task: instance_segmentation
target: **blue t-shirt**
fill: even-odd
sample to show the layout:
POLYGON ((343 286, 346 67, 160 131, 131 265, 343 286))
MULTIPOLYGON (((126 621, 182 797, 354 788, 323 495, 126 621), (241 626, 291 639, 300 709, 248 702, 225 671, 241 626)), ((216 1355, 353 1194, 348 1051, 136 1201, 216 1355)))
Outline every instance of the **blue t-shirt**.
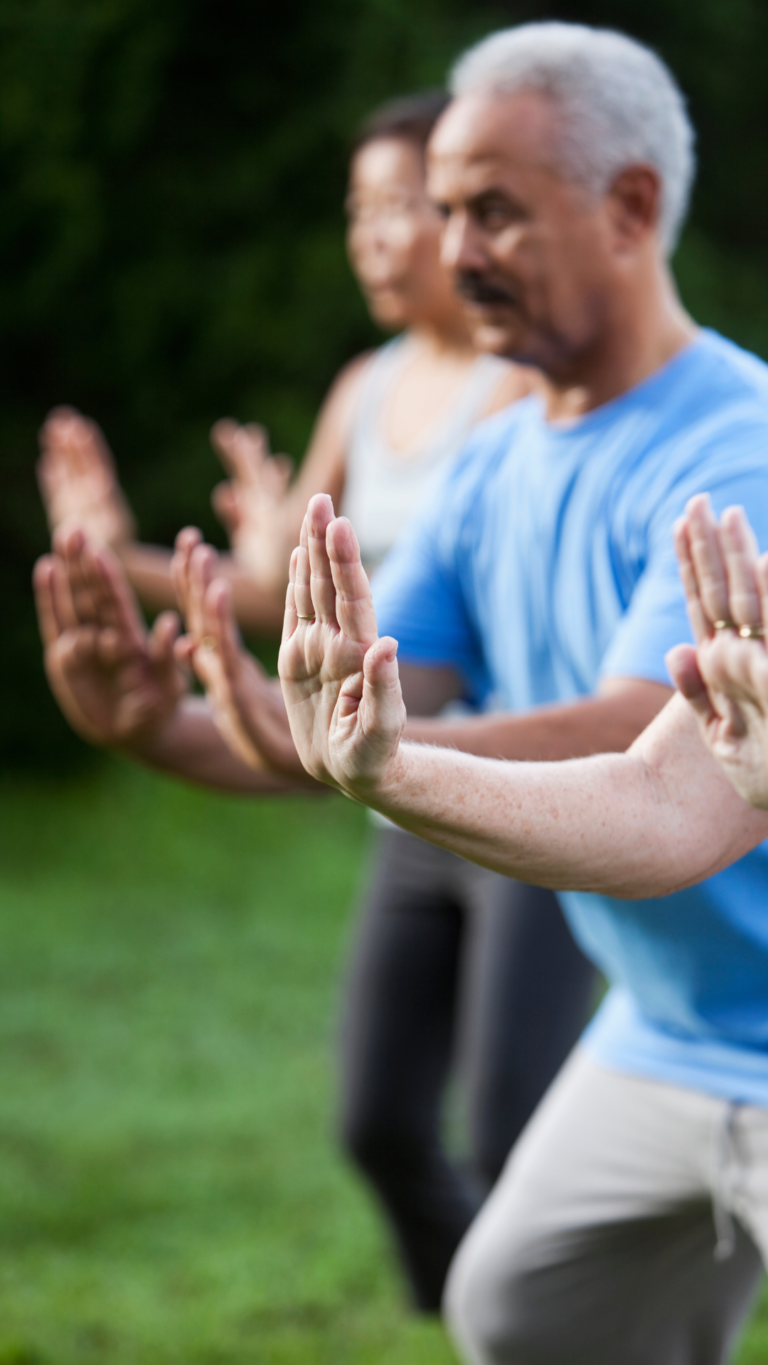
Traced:
MULTIPOLYGON (((548 424, 539 398, 529 397, 480 426, 423 514, 418 517, 377 575, 374 590, 380 632, 397 637, 402 661, 452 665, 465 679, 468 698, 483 705, 516 711, 591 694, 602 676, 621 676, 669 682, 663 656, 672 645, 691 638, 672 542, 672 524, 694 492, 709 491, 717 512, 736 502, 745 505, 762 546, 768 546, 768 365, 706 330, 652 377, 569 426, 548 424)), ((575 936, 614 986, 587 1032, 587 1043, 604 1063, 768 1107, 768 842, 730 868, 696 887, 656 900, 627 901, 589 893, 558 893, 575 936)))

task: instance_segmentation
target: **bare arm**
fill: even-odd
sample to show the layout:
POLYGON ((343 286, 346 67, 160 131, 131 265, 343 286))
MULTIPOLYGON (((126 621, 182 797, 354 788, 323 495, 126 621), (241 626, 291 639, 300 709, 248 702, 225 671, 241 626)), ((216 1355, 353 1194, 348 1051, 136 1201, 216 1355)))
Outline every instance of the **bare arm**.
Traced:
POLYGON ((681 698, 674 698, 626 754, 607 754, 557 763, 509 763, 404 743, 374 792, 356 788, 351 793, 415 834, 503 874, 555 889, 582 889, 630 899, 665 895, 720 871, 768 836, 768 814, 749 809, 735 793, 703 747, 694 718, 681 698))
POLYGON ((551 887, 594 890, 623 897, 660 896, 712 874, 768 836, 768 816, 743 804, 702 744, 694 719, 681 698, 674 698, 627 754, 597 756, 556 763, 501 762, 402 742, 405 718, 393 640, 378 638, 372 600, 352 529, 344 519, 335 519, 326 499, 315 498, 309 509, 301 547, 293 559, 280 668, 290 725, 299 754, 310 773, 381 811, 412 832, 501 872, 551 887))
POLYGON ((612 678, 604 681, 597 696, 566 704, 541 707, 521 715, 502 713, 462 718, 408 719, 404 738, 413 742, 453 748, 481 756, 522 760, 558 760, 608 752, 624 752, 672 696, 672 689, 662 684, 633 678, 612 678))

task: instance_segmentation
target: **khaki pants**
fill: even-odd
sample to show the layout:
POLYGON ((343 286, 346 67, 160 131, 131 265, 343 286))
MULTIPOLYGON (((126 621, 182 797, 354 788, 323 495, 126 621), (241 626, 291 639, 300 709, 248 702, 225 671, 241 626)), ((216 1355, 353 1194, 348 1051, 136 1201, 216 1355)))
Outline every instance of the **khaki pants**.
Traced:
POLYGON ((768 1110, 729 1104, 696 1091, 607 1070, 580 1048, 572 1056, 520 1138, 495 1189, 459 1248, 446 1285, 445 1314, 462 1358, 473 1365, 723 1365, 746 1316, 768 1251, 768 1110))

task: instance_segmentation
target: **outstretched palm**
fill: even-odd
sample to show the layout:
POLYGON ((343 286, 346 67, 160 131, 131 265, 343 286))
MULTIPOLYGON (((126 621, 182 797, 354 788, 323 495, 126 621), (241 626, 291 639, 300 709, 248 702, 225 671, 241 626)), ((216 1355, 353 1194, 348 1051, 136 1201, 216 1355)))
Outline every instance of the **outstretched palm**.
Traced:
POLYGON ((406 718, 395 659, 395 641, 379 638, 369 583, 361 564, 358 545, 349 522, 334 517, 332 502, 326 494, 312 498, 302 528, 301 543, 292 558, 283 638, 279 660, 279 671, 294 743, 306 769, 315 777, 353 793, 380 782, 395 756, 406 718))
POLYGON ((170 716, 185 688, 173 656, 173 644, 179 620, 171 612, 159 617, 151 634, 147 635, 120 566, 109 551, 91 546, 81 530, 74 528, 56 537, 56 553, 39 560, 35 570, 35 587, 39 621, 45 649, 45 666, 52 690, 73 728, 92 743, 117 746, 138 746, 155 734, 170 716))
POLYGON ((268 675, 258 661, 243 647, 233 613, 230 584, 217 576, 218 556, 211 546, 202 543, 201 533, 194 528, 186 528, 178 535, 171 569, 176 593, 189 633, 177 644, 177 656, 191 664, 204 687, 215 723, 230 749, 246 764, 258 771, 269 771, 302 778, 306 776, 293 744, 279 683, 268 675))
POLYGON ((718 527, 706 497, 702 495, 690 500, 685 518, 676 527, 676 548, 697 647, 680 646, 669 654, 668 663, 675 682, 695 712, 704 742, 738 793, 752 805, 768 809, 768 655, 762 635, 764 619, 768 620, 768 560, 759 558, 753 534, 741 508, 727 509, 718 527))
POLYGON ((731 631, 702 644, 698 652, 698 665, 710 704, 709 710, 700 709, 700 720, 706 743, 740 795, 754 806, 768 808, 768 655, 761 641, 741 639, 731 631))

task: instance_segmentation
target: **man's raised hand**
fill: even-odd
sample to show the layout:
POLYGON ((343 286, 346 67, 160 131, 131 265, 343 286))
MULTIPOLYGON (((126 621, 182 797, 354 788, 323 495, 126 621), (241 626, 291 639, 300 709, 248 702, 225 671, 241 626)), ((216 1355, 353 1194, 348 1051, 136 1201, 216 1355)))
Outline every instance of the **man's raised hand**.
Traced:
POLYGON ((79 527, 60 530, 55 537, 55 552, 40 559, 35 567, 34 584, 47 675, 55 697, 73 728, 91 743, 142 750, 161 730, 174 711, 186 687, 174 658, 174 644, 179 625, 176 613, 162 613, 148 635, 121 566, 109 549, 92 545, 79 527))
POLYGON ((279 683, 269 677, 258 661, 243 647, 233 612, 230 582, 217 576, 217 553, 212 547, 203 543, 201 533, 190 526, 178 535, 171 569, 177 598, 187 625, 187 635, 177 642, 177 658, 184 664, 192 666, 205 691, 216 726, 232 752, 254 770, 303 779, 307 778, 292 740, 279 683))
POLYGON ((706 495, 698 495, 689 502, 685 515, 675 528, 675 541, 696 647, 682 645, 671 651, 667 659, 670 674, 696 714, 704 741, 739 794, 754 806, 768 809, 768 660, 763 633, 768 617, 768 556, 759 557, 754 536, 742 508, 726 509, 718 526, 706 495))
POLYGON ((300 544, 292 556, 283 636, 278 665, 292 736, 302 762, 310 774, 353 795, 366 795, 392 776, 406 716, 396 661, 397 643, 389 637, 379 638, 369 582, 362 565, 356 538, 348 519, 335 517, 331 499, 322 493, 311 499, 303 524, 300 544))

